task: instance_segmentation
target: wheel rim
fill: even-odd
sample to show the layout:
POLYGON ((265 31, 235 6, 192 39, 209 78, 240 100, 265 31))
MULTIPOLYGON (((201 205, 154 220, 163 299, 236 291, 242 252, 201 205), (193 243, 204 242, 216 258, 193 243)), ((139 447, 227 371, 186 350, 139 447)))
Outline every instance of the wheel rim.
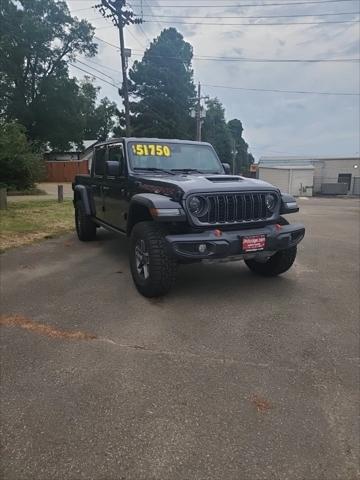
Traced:
POLYGON ((149 276, 149 253, 147 250, 145 240, 141 239, 137 241, 135 248, 135 259, 137 272, 140 277, 146 280, 149 276))

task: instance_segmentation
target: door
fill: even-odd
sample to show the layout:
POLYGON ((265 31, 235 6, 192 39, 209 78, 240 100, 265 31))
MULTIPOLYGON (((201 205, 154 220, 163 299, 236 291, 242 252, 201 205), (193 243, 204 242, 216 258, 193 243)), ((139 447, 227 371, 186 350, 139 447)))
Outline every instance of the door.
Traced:
POLYGON ((347 191, 350 191, 351 186, 352 174, 339 174, 338 177, 338 183, 343 183, 347 184, 347 191))
POLYGON ((108 151, 107 160, 113 162, 119 162, 118 175, 112 175, 106 174, 106 187, 104 187, 105 211, 105 221, 109 224, 123 231, 126 231, 127 214, 129 201, 128 196, 127 178, 126 176, 124 155, 123 146, 120 142, 116 144, 110 144, 108 147, 108 151))
POLYGON ((289 193, 294 196, 312 196, 313 184, 313 169, 302 169, 290 169, 290 184, 289 193))
POLYGON ((91 184, 92 192, 92 196, 94 201, 95 209, 95 216, 101 220, 105 220, 105 211, 103 189, 103 185, 105 178, 106 152, 106 145, 101 145, 103 146, 96 147, 94 151, 92 166, 92 180, 91 184))

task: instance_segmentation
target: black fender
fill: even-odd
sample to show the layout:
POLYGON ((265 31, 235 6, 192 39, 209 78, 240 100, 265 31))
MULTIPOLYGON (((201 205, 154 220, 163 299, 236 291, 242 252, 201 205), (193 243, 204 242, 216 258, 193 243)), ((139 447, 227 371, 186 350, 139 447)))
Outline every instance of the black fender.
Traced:
POLYGON ((299 207, 298 207, 296 199, 291 195, 286 193, 281 193, 281 200, 280 215, 285 214, 295 213, 299 211, 299 207))
POLYGON ((142 193, 138 194, 135 194, 131 199, 129 206, 127 231, 129 235, 132 228, 138 221, 153 220, 160 222, 182 222, 186 221, 186 215, 180 203, 166 196, 152 193, 142 193))
POLYGON ((86 215, 90 215, 89 216, 93 215, 94 211, 93 206, 87 189, 84 185, 80 185, 78 184, 74 186, 74 205, 78 198, 80 198, 84 207, 86 215))

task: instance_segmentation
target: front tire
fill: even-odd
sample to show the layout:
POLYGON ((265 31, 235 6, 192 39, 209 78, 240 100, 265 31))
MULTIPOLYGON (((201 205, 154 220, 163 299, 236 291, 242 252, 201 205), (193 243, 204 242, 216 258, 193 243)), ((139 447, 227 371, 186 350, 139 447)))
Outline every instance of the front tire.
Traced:
POLYGON ((156 297, 164 295, 169 292, 175 281, 177 264, 175 260, 168 251, 165 239, 166 233, 162 227, 154 222, 141 222, 135 225, 131 233, 130 256, 130 266, 133 280, 138 291, 147 298, 156 297))
POLYGON ((90 241, 96 239, 96 225, 86 213, 81 200, 78 200, 75 205, 75 224, 77 233, 79 240, 84 241, 90 241))
POLYGON ((294 246, 287 249, 276 252, 268 261, 264 262, 259 262, 254 259, 248 260, 244 260, 246 264, 251 271, 257 274, 267 277, 271 277, 279 275, 284 273, 290 269, 294 262, 296 257, 298 247, 294 246))

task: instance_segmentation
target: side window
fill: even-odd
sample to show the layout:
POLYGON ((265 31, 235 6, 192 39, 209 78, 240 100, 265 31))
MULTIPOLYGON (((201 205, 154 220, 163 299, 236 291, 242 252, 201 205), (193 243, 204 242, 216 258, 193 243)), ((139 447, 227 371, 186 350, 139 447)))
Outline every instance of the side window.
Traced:
POLYGON ((104 175, 105 171, 105 167, 106 147, 104 146, 95 149, 95 153, 94 158, 95 164, 94 171, 95 175, 101 176, 104 175))
POLYGON ((109 146, 108 151, 108 160, 113 162, 117 162, 119 163, 119 167, 118 171, 120 176, 124 176, 124 157, 123 148, 122 144, 116 144, 118 145, 113 145, 109 146))
POLYGON ((123 159, 123 150, 122 145, 115 145, 109 147, 109 156, 108 160, 110 161, 114 161, 121 162, 123 159))

